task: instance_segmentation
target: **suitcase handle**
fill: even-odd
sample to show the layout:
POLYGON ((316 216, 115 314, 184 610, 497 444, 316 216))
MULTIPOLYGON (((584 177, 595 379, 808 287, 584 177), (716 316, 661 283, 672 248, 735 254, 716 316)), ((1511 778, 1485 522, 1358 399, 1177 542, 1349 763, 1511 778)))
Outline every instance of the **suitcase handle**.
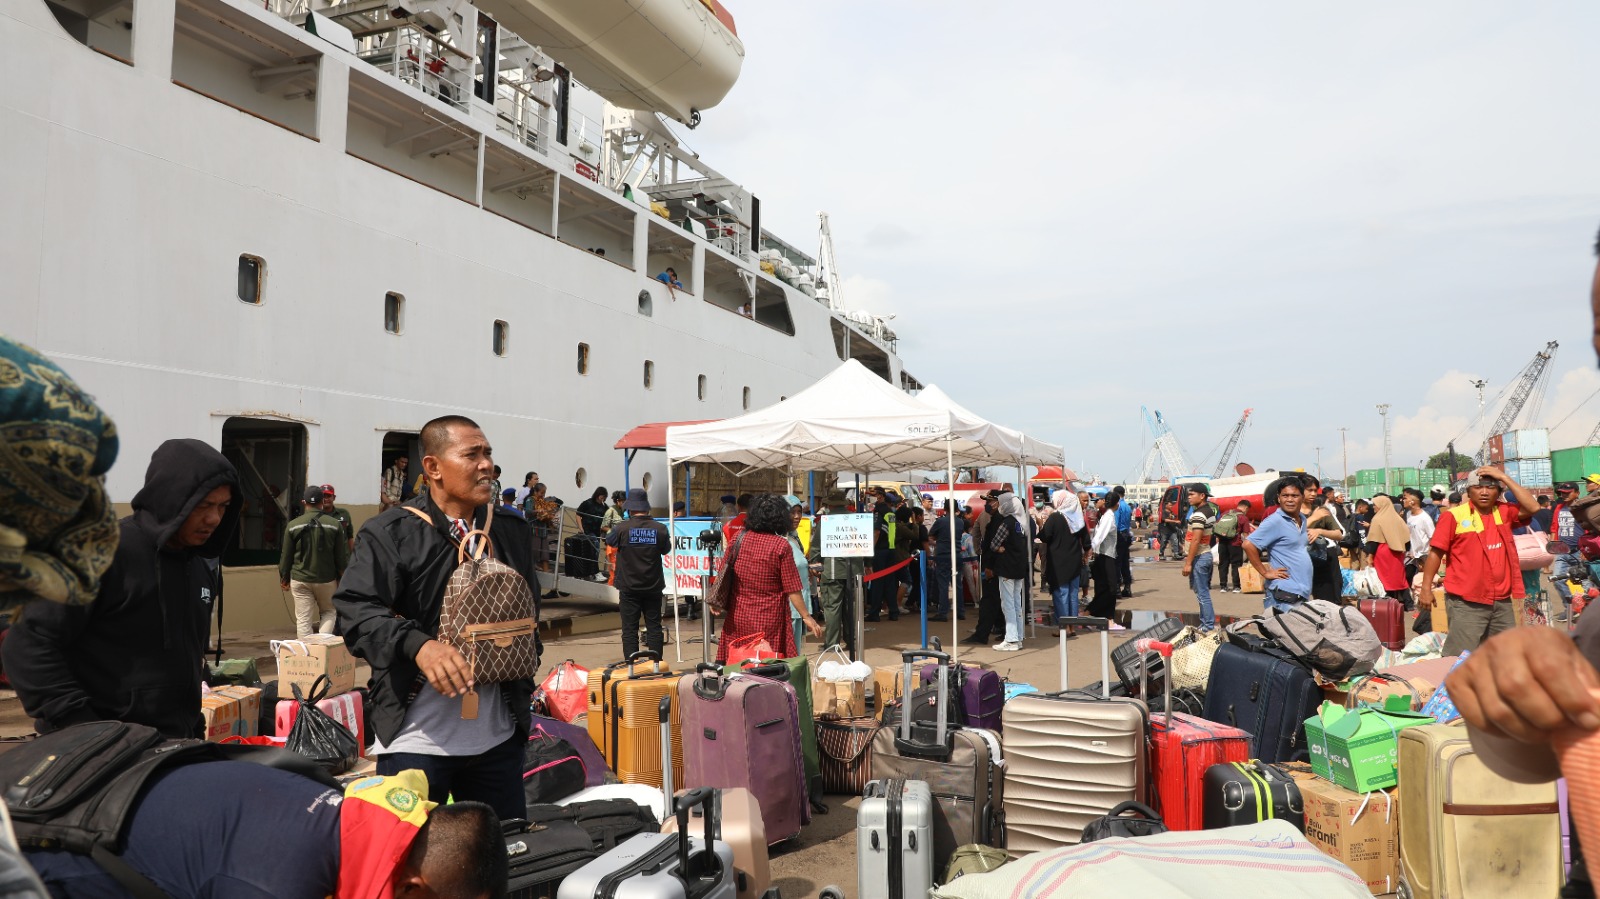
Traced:
POLYGON ((932 659, 941 664, 948 665, 950 658, 948 654, 937 650, 914 649, 902 651, 902 661, 908 665, 925 658, 932 659))
POLYGON ((1060 684, 1060 690, 1066 693, 1070 688, 1068 681, 1067 646, 1068 628, 1081 626, 1099 632, 1102 654, 1102 699, 1110 699, 1109 677, 1110 673, 1109 619, 1090 616, 1075 616, 1058 619, 1058 645, 1060 684))
POLYGON ((700 872, 690 869, 689 840, 689 815, 696 806, 703 807, 705 857, 716 859, 713 841, 714 825, 714 789, 706 787, 697 787, 689 790, 677 800, 673 810, 678 823, 678 840, 679 872, 685 879, 698 878, 700 872))
POLYGON ((674 806, 673 795, 674 791, 671 741, 670 716, 673 698, 671 693, 662 697, 659 706, 659 715, 663 785, 663 812, 670 812, 674 806))
POLYGON ((1109 619, 1091 616, 1073 616, 1058 619, 1057 623, 1059 628, 1072 627, 1084 627, 1094 630, 1109 630, 1109 619))

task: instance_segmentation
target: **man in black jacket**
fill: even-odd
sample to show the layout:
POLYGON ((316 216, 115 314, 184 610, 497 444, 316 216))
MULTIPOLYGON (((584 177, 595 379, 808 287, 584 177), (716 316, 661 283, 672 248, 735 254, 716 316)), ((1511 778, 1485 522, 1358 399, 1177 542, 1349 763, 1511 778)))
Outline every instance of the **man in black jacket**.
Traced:
POLYGON ((200 689, 212 608, 222 589, 217 559, 232 539, 239 515, 240 492, 236 470, 221 453, 195 438, 165 441, 152 455, 143 487, 132 500, 134 514, 120 521, 120 543, 95 600, 85 607, 36 602, 6 636, 1 654, 7 675, 39 732, 46 733, 89 720, 120 720, 149 725, 172 737, 201 736, 200 689))
POLYGON ((467 417, 447 416, 429 422, 420 433, 426 489, 399 507, 382 512, 363 527, 334 601, 341 631, 353 654, 366 660, 373 670, 365 715, 377 742, 372 749, 382 776, 417 767, 425 772, 434 802, 473 800, 489 804, 503 820, 525 816, 521 761, 530 725, 531 678, 493 684, 473 684, 470 665, 454 648, 436 639, 444 589, 457 563, 457 545, 450 535, 488 525, 495 557, 521 574, 537 598, 539 586, 533 563, 533 532, 527 520, 495 507, 492 449, 481 429, 467 417), (462 701, 474 689, 478 697, 475 718, 462 701), (413 508, 427 515, 431 524, 412 512, 413 508))

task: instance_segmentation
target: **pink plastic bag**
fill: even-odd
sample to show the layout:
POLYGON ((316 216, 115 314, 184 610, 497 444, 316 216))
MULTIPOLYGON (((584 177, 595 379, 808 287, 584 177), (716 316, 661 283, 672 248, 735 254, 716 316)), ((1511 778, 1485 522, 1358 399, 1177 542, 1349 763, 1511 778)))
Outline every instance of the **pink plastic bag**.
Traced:
POLYGON ((588 670, 569 659, 556 666, 541 684, 546 707, 551 716, 568 723, 587 712, 587 690, 588 670))

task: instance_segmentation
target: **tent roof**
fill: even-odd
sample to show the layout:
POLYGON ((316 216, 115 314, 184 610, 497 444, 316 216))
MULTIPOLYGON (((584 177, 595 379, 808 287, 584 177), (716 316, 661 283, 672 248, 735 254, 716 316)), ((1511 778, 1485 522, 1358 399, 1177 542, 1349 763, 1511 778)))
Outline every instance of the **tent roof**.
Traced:
POLYGON ((631 429, 614 445, 614 449, 664 449, 666 445, 665 431, 669 426, 701 424, 711 420, 693 420, 677 422, 658 422, 641 424, 631 429))
POLYGON ((953 400, 936 385, 928 385, 921 390, 917 397, 919 401, 937 408, 947 409, 966 418, 978 421, 997 429, 1021 447, 1020 455, 1024 463, 1036 465, 1058 463, 1064 458, 1062 448, 1027 436, 1013 429, 999 425, 993 425, 953 400))
POLYGON ((848 360, 815 384, 777 404, 727 420, 667 428, 666 445, 670 462, 694 460, 746 465, 755 468, 789 468, 892 472, 945 467, 948 448, 956 465, 978 465, 1016 461, 1023 448, 1018 436, 973 416, 931 406, 895 388, 854 360, 848 360))

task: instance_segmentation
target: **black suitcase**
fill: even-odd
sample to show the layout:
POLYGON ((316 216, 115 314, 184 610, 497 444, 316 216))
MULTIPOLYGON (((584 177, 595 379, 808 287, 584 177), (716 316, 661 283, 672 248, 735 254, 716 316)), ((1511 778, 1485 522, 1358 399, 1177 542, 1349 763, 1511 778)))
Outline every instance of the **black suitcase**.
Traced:
POLYGON ((564 541, 564 563, 563 572, 568 577, 582 579, 591 579, 599 572, 596 545, 589 536, 580 534, 567 537, 564 541))
POLYGON ((1242 729, 1251 734, 1251 757, 1266 763, 1309 760, 1309 751, 1305 743, 1303 722, 1317 711, 1323 696, 1309 669, 1286 651, 1271 644, 1259 643, 1251 650, 1232 643, 1226 643, 1217 649, 1207 685, 1203 718, 1242 729))
POLYGON ((525 820, 513 819, 501 823, 508 861, 507 899, 554 899, 561 882, 567 875, 599 857, 592 836, 571 820, 553 820, 542 823, 531 823, 525 820))
POLYGON ((1260 822, 1274 818, 1286 821, 1304 831, 1303 801, 1296 781, 1281 769, 1257 760, 1212 765, 1205 771, 1203 785, 1203 825, 1206 830, 1260 822))
MULTIPOLYGON (((1144 639, 1155 641, 1169 642, 1186 626, 1178 617, 1165 619, 1128 639, 1111 652, 1111 661, 1122 684, 1129 695, 1137 696, 1141 673, 1140 669, 1141 655, 1136 646, 1139 640, 1144 639)), ((1163 693, 1162 680, 1166 673, 1164 659, 1153 650, 1142 653, 1144 665, 1148 673, 1149 695, 1158 697, 1163 693)))

